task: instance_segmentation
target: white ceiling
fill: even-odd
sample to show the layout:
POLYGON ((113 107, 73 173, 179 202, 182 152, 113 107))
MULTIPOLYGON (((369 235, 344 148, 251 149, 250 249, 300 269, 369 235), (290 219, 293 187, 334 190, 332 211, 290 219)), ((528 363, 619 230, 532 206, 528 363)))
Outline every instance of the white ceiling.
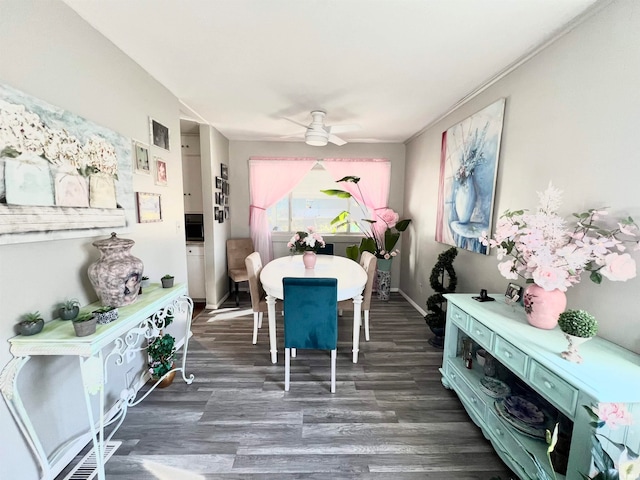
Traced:
POLYGON ((64 0, 70 7, 141 66, 202 118, 231 140, 302 141, 302 137, 281 139, 282 135, 303 135, 304 129, 284 120, 283 116, 308 125, 311 110, 320 109, 327 111, 326 124, 359 124, 363 129, 339 135, 350 142, 403 142, 446 113, 456 103, 497 74, 555 36, 598 1, 594 0, 232 0, 64 0))

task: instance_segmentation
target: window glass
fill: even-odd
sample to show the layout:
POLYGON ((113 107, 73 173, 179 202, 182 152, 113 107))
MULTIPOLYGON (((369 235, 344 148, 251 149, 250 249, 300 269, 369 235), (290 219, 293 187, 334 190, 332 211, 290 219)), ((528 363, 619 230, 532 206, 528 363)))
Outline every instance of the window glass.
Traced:
POLYGON ((304 230, 311 225, 320 233, 345 232, 360 232, 356 225, 346 225, 337 230, 331 225, 331 221, 341 212, 345 210, 351 212, 350 219, 359 221, 363 216, 357 204, 351 199, 340 198, 326 195, 320 190, 337 189, 342 189, 340 185, 336 183, 328 172, 318 163, 292 191, 290 195, 281 200, 267 211, 270 227, 274 231, 287 231, 291 232, 304 230))

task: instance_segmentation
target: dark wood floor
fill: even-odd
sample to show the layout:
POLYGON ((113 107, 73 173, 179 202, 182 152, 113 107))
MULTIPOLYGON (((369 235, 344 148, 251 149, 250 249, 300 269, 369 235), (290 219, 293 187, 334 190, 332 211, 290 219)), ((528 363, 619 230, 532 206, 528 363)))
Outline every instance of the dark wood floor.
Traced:
MULTIPOLYGON (((255 346, 251 344, 252 316, 208 322, 207 310, 194 320, 188 358, 188 371, 196 376, 193 385, 185 385, 178 377, 170 387, 153 392, 145 401, 131 410, 115 438, 124 442, 105 466, 108 479, 168 480, 173 479, 323 479, 435 479, 442 480, 489 479, 497 474, 510 479, 510 474, 479 430, 469 419, 454 393, 443 388, 438 370, 443 353, 426 343, 430 335, 422 317, 397 293, 387 302, 373 301, 371 316, 371 342, 362 341, 359 364, 351 363, 351 322, 347 313, 340 323, 336 394, 330 394, 329 355, 324 352, 300 351, 297 359, 292 359, 292 383, 290 392, 285 393, 282 336, 279 329, 279 363, 274 365, 269 362, 267 318, 255 346)), ((245 296, 240 308, 250 308, 245 296)), ((223 307, 236 307, 232 301, 223 307)))

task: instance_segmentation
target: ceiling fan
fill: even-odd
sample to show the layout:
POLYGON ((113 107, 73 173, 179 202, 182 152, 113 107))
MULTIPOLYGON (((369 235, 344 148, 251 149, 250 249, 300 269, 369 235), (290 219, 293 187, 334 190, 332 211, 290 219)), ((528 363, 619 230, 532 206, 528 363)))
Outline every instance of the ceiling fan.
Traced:
POLYGON ((325 146, 329 142, 339 146, 346 144, 347 142, 334 134, 337 133, 346 132, 360 129, 361 127, 355 124, 349 125, 339 125, 329 126, 324 124, 326 112, 319 110, 311 111, 312 122, 308 125, 303 124, 297 121, 287 118, 284 119, 303 127, 307 129, 304 136, 306 144, 314 146, 325 146))

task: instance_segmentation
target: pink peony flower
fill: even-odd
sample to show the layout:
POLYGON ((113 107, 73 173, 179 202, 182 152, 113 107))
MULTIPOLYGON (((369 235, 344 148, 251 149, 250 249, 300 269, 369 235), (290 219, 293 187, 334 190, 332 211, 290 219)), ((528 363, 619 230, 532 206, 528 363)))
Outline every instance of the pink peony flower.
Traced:
POLYGON ((557 289, 565 292, 570 283, 567 282, 568 274, 566 270, 559 268, 544 266, 540 266, 533 271, 533 278, 534 282, 545 290, 550 291, 557 289))
POLYGON ((593 409, 601 421, 605 422, 608 427, 612 429, 616 429, 620 426, 625 426, 633 424, 633 418, 631 414, 622 403, 599 403, 597 408, 593 409))
POLYGON ((605 256, 605 264, 599 271, 602 275, 612 281, 624 281, 636 277, 636 266, 635 262, 628 253, 620 255, 616 253, 611 253, 605 256))
POLYGON ((510 279, 518 279, 518 274, 512 270, 514 266, 514 260, 508 260, 498 264, 498 268, 500 272, 505 278, 510 279))
POLYGON ((376 224, 376 228, 382 231, 386 230, 388 228, 393 228, 399 220, 399 214, 393 210, 388 208, 376 210, 377 219, 376 224))

